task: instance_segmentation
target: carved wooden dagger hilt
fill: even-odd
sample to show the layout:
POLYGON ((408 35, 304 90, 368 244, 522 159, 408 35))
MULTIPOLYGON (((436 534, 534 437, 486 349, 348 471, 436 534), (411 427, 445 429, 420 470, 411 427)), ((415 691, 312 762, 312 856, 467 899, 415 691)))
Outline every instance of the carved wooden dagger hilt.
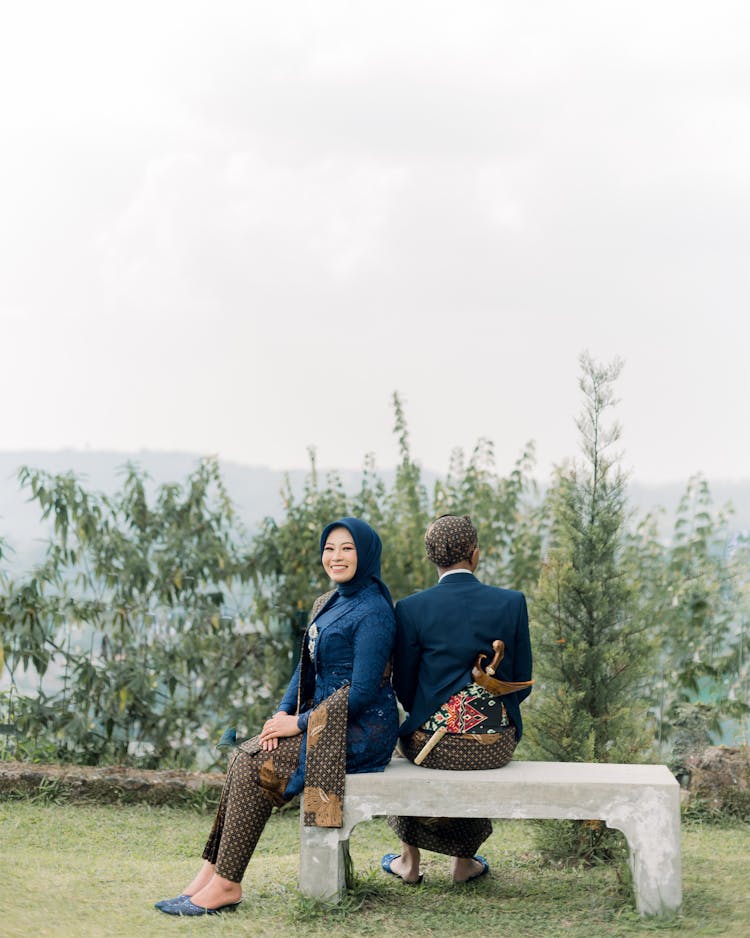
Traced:
MULTIPOLYGON (((493 641, 492 647, 495 653, 491 662, 485 670, 485 673, 491 676, 495 675, 497 667, 504 656, 504 642, 500 639, 493 641)), ((477 668, 481 669, 481 665, 487 656, 481 654, 477 656, 475 664, 477 668)))
POLYGON ((494 677, 498 667, 504 656, 504 642, 500 639, 493 641, 494 658, 484 671, 481 666, 487 655, 481 653, 477 655, 472 672, 473 681, 496 695, 500 696, 522 690, 532 685, 533 681, 512 682, 502 681, 494 677))

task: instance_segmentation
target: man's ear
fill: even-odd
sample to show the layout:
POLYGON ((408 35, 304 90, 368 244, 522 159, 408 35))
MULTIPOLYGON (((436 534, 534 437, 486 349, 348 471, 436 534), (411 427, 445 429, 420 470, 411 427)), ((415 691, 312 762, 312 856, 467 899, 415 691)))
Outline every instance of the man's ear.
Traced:
POLYGON ((475 547, 471 555, 470 560, 471 572, 475 571, 478 565, 480 553, 478 547, 475 547))

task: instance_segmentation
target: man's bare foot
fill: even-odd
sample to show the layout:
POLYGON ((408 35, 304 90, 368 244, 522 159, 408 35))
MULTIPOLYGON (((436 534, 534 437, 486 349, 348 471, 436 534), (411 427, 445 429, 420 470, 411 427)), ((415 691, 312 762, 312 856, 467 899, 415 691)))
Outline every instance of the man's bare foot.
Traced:
POLYGON ((193 904, 204 908, 213 909, 239 901, 242 897, 241 884, 233 882, 218 875, 214 874, 209 883, 190 897, 193 904))
POLYGON ((420 870, 420 853, 418 849, 409 845, 401 843, 401 854, 393 859, 390 863, 390 870, 401 878, 405 883, 418 883, 421 877, 420 870))
POLYGON ((452 860, 452 878, 454 883, 463 883, 481 876, 487 871, 488 867, 482 862, 473 858, 460 858, 454 857, 452 860))

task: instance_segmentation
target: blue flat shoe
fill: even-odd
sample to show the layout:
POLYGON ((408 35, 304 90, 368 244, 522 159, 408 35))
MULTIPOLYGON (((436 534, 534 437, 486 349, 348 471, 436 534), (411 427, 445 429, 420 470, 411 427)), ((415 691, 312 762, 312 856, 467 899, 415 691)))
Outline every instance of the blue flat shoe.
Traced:
POLYGON ((420 875, 416 881, 405 881, 401 875, 392 870, 391 865, 392 861, 400 857, 401 854, 389 853, 384 855, 381 861, 381 867, 383 871, 400 879, 404 884, 412 886, 420 885, 423 881, 423 875, 420 875))
POLYGON ((176 897, 159 901, 154 904, 154 907, 162 911, 165 906, 167 906, 181 903, 190 898, 187 894, 181 894, 176 897))
POLYGON ((482 870, 461 883, 457 884, 462 886, 464 882, 470 882, 484 876, 489 872, 489 865, 487 859, 480 855, 474 855, 473 859, 482 865, 482 870))
POLYGON ((234 911, 242 901, 242 899, 211 909, 193 904, 189 897, 185 897, 183 901, 176 901, 170 905, 162 905, 159 910, 166 914, 180 916, 191 916, 195 917, 200 916, 221 914, 226 911, 234 911))

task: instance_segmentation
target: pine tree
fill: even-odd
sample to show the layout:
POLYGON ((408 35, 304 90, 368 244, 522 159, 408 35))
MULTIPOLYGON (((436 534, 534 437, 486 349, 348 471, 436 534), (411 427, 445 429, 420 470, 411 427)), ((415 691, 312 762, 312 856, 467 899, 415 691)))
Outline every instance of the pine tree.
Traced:
POLYGON ((402 598, 417 590, 432 585, 435 578, 434 568, 426 558, 423 539, 425 530, 431 518, 428 494, 422 481, 420 466, 412 459, 408 427, 402 403, 398 393, 394 392, 392 400, 394 412, 394 433, 398 441, 400 461, 397 467, 393 487, 385 495, 380 534, 383 544, 383 576, 391 591, 394 601, 402 598))
MULTIPOLYGON (((582 355, 580 386, 584 396, 584 408, 578 421, 584 462, 559 470, 548 496, 551 521, 550 540, 533 606, 536 691, 529 715, 529 741, 536 757, 553 761, 633 762, 644 756, 648 738, 645 708, 639 701, 639 687, 648 656, 644 648, 646 626, 635 617, 635 599, 622 554, 627 507, 625 476, 613 447, 621 436, 618 424, 605 425, 606 412, 615 405, 613 387, 622 367, 619 361, 600 367, 587 355, 582 355)), ((549 852, 566 856, 605 856, 608 846, 605 828, 579 822, 562 822, 542 827, 542 846, 549 852)))

